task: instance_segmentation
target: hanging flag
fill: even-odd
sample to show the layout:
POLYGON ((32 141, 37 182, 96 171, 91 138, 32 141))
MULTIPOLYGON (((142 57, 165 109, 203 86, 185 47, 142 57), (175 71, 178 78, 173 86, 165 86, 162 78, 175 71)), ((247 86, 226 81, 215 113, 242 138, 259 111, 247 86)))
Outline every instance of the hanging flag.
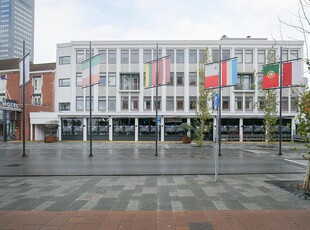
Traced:
POLYGON ((20 78, 20 85, 23 85, 23 80, 24 74, 23 76, 24 72, 23 74, 24 70, 24 68, 25 66, 25 83, 27 83, 30 79, 30 56, 29 54, 31 53, 28 53, 25 57, 19 61, 20 78), (23 64, 23 60, 24 58, 24 65, 23 64))
MULTIPOLYGON (((237 83, 237 59, 232 59, 230 60, 221 62, 221 68, 222 66, 221 72, 222 78, 222 82, 221 86, 225 86, 238 84, 237 83)), ((219 85, 219 62, 217 62, 205 66, 205 75, 204 84, 205 88, 211 88, 218 87, 219 85)))
POLYGON ((2 74, 1 76, 0 74, 0 80, 7 80, 7 75, 6 74, 2 74))
MULTIPOLYGON (((170 56, 166 56, 159 59, 158 60, 158 85, 167 84, 171 83, 170 82, 170 56)), ((145 64, 145 71, 144 86, 147 87, 156 86, 156 59, 145 64)))
POLYGON ((282 86, 289 86, 301 84, 302 78, 301 69, 302 71, 302 61, 301 59, 299 60, 288 62, 283 63, 283 77, 282 86))
POLYGON ((99 68, 100 60, 100 56, 99 54, 94 56, 89 59, 86 60, 81 63, 82 65, 82 87, 84 87, 89 86, 89 85, 98 83, 100 80, 100 79, 99 72, 100 74, 99 68), (89 69, 90 65, 89 63, 91 60, 91 83, 90 80, 90 75, 89 77, 90 72, 89 69))
POLYGON ((263 77, 262 88, 265 89, 274 88, 279 86, 279 64, 272 64, 274 65, 263 66, 263 77))

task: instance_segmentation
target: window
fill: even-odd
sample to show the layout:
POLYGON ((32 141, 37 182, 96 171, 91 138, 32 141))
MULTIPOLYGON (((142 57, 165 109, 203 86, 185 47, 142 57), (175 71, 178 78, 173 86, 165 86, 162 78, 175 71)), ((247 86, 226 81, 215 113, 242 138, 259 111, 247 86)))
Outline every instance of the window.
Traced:
POLYGON ((131 110, 138 110, 139 108, 139 97, 135 96, 136 97, 131 97, 131 110))
POLYGON ((146 110, 151 110, 151 97, 149 96, 145 96, 144 98, 143 107, 144 105, 143 109, 146 110))
POLYGON ((63 102, 59 103, 59 111, 70 111, 70 103, 68 102, 63 102))
POLYGON ((197 84, 197 73, 195 72, 190 72, 189 75, 189 85, 192 86, 196 86, 197 84))
POLYGON ((195 49, 190 49, 189 52, 189 63, 197 63, 197 50, 195 49))
MULTIPOLYGON (((32 79, 33 86, 35 90, 41 90, 42 85, 41 76, 34 76, 32 79)), ((70 87, 70 82, 69 85, 70 87)))
POLYGON ((184 72, 177 72, 176 75, 176 79, 177 77, 176 82, 177 86, 184 86, 184 72))
POLYGON ((33 99, 32 104, 35 105, 41 105, 41 95, 39 94, 37 95, 33 95, 33 99))
POLYGON ((106 97, 104 96, 99 96, 98 99, 98 110, 103 111, 107 110, 106 109, 106 97))
POLYGON ((214 62, 219 61, 220 57, 219 56, 219 49, 212 49, 212 61, 214 62))
POLYGON ((264 50, 258 50, 258 63, 261 64, 265 64, 266 55, 266 51, 264 50))
MULTIPOLYGON (((159 95, 157 98, 157 107, 159 111, 161 108, 161 98, 159 95)), ((156 108, 156 97, 154 97, 154 104, 153 102, 154 106, 154 111, 156 108)))
POLYGON ((288 111, 288 97, 282 97, 282 111, 288 111))
POLYGON ((116 109, 116 97, 112 96, 114 97, 110 96, 112 97, 108 97, 108 110, 111 111, 115 111, 116 109))
POLYGON ((222 52, 222 60, 225 60, 230 59, 230 50, 228 49, 223 49, 222 52))
POLYGON ((298 99, 297 97, 291 97, 291 111, 297 111, 298 99))
MULTIPOLYGON (((153 59, 156 59, 157 57, 157 55, 156 48, 153 52, 153 59)), ((158 51, 158 58, 162 57, 162 51, 160 48, 158 51)))
POLYGON ((131 62, 132 64, 139 63, 139 50, 131 50, 131 62))
POLYGON ((176 63, 184 63, 184 50, 176 50, 176 63))
POLYGON ((243 50, 235 50, 235 55, 237 58, 237 63, 243 63, 243 50))
POLYGON ((100 77, 99 86, 106 86, 106 74, 104 73, 100 73, 100 77))
POLYGON ((290 59, 297 59, 298 57, 298 50, 290 50, 290 59))
POLYGON ((170 85, 173 86, 174 86, 174 72, 170 72, 170 85))
POLYGON ((237 85, 235 89, 238 90, 254 90, 254 86, 253 81, 254 83, 253 75, 251 74, 238 74, 237 77, 237 81, 238 81, 237 85))
POLYGON ((288 50, 282 50, 282 61, 287 61, 288 59, 288 50))
POLYGON ((222 110, 225 111, 229 111, 230 109, 230 97, 223 97, 222 100, 222 110))
POLYGON ((262 111, 263 109, 264 111, 265 105, 265 98, 263 97, 258 97, 258 110, 262 111))
POLYGON ((108 63, 111 64, 115 64, 116 62, 116 50, 108 50, 108 63))
POLYGON ((106 64, 106 50, 99 50, 98 52, 100 56, 100 64, 106 64))
POLYGON ((253 97, 245 97, 245 110, 253 110, 253 97))
POLYGON ((116 84, 116 73, 115 72, 111 72, 109 73, 108 74, 109 86, 115 86, 116 84))
POLYGON ((197 102, 196 97, 189 97, 189 109, 192 110, 196 110, 196 106, 197 108, 196 104, 197 102))
POLYGON ((253 50, 245 50, 245 63, 250 64, 248 63, 253 63, 253 50))
POLYGON ((174 110, 174 97, 166 97, 166 110, 174 110))
POLYGON ((83 96, 77 96, 76 99, 76 110, 84 110, 84 100, 83 96))
MULTIPOLYGON (((91 58, 89 56, 89 50, 86 50, 86 59, 87 59, 91 58)), ((94 51, 92 48, 91 53, 91 57, 94 56, 94 51)))
POLYGON ((64 79, 59 79, 59 87, 70 87, 70 78, 66 78, 64 79))
MULTIPOLYGON (((88 96, 86 96, 86 110, 89 110, 90 108, 90 97, 88 96)), ((92 95, 91 106, 92 106, 92 110, 94 110, 93 96, 92 95)))
POLYGON ((166 50, 166 54, 168 57, 169 55, 171 59, 171 63, 174 63, 174 49, 168 49, 166 50))
POLYGON ((243 110, 243 98, 241 97, 235 97, 235 110, 243 110))
POLYGON ((128 110, 129 108, 129 104, 128 106, 129 102, 128 96, 122 96, 121 99, 121 109, 124 110, 128 110))
POLYGON ((120 90, 139 90, 140 88, 139 74, 121 74, 120 79, 120 90))
POLYGON ((276 54, 275 50, 268 50, 267 53, 267 63, 271 63, 276 62, 276 54))
POLYGON ((129 62, 129 50, 121 50, 121 63, 124 64, 128 64, 129 62))
POLYGON ((177 97, 176 100, 176 109, 179 110, 184 110, 184 97, 177 97))
POLYGON ((82 50, 77 50, 76 53, 76 64, 80 64, 84 59, 84 51, 82 50))
POLYGON ((76 72, 76 86, 82 86, 82 73, 80 72, 76 72))
POLYGON ((151 54, 151 50, 144 50, 143 53, 143 61, 144 63, 148 62, 152 60, 151 54))
POLYGON ((199 49, 199 62, 202 63, 206 63, 208 56, 207 58, 207 53, 205 49, 199 49))
POLYGON ((262 85, 263 73, 258 73, 257 75, 258 85, 262 85))
POLYGON ((59 57, 59 65, 71 64, 70 63, 70 56, 61 56, 63 57, 59 57))

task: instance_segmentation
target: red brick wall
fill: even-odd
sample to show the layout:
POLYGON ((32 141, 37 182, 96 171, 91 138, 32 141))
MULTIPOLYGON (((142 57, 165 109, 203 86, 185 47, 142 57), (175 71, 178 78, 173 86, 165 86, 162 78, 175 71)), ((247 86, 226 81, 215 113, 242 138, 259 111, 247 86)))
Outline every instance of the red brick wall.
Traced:
MULTIPOLYGON (((36 105, 32 105, 32 95, 34 91, 32 84, 32 74, 29 83, 25 87, 25 135, 25 139, 30 141, 30 112, 54 112, 54 73, 50 72, 45 73, 43 72, 41 73, 37 73, 33 76, 41 76, 42 82, 41 96, 42 100, 42 105, 38 106, 36 105)), ((16 100, 19 107, 22 109, 22 87, 19 86, 19 72, 8 72, 7 89, 8 93, 7 97, 13 100, 16 100)), ((16 140, 21 140, 22 134, 22 112, 19 112, 17 118, 16 124, 17 128, 15 135, 16 140)))

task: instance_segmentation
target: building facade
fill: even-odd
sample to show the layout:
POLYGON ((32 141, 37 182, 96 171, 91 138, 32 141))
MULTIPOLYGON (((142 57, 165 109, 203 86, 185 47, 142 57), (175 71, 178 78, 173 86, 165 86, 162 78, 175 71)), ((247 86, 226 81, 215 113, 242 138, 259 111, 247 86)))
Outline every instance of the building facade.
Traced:
MULTIPOLYGON (((144 88, 144 63, 156 58, 156 43, 159 44, 158 57, 171 55, 170 78, 171 84, 159 87, 158 102, 158 114, 160 119, 159 138, 162 141, 180 140, 183 132, 180 128, 181 123, 189 123, 194 124, 197 116, 196 107, 197 98, 199 94, 199 71, 200 63, 204 62, 205 54, 209 53, 208 61, 219 60, 219 46, 221 45, 222 59, 238 57, 238 85, 234 87, 224 88, 222 92, 222 129, 223 138, 239 141, 262 139, 263 135, 263 127, 262 94, 259 89, 262 79, 262 66, 271 55, 275 62, 280 55, 280 47, 283 47, 282 60, 296 59, 303 56, 303 42, 293 41, 270 41, 266 39, 250 38, 232 38, 224 37, 220 40, 162 41, 93 41, 91 55, 100 54, 100 83, 92 87, 92 98, 90 98, 89 88, 82 88, 82 67, 81 62, 89 57, 89 42, 79 41, 57 45, 57 59, 55 87, 55 113, 31 113, 30 121, 33 126, 52 119, 59 120, 59 140, 88 140, 91 131, 94 140, 130 140, 134 141, 149 140, 155 140, 155 127, 156 123, 155 114, 155 88, 144 88), (92 103, 92 127, 89 127, 89 104, 92 103)), ((292 99, 289 88, 283 89, 282 107, 284 138, 290 139, 295 132, 295 123, 296 107, 292 99)), ((213 110, 210 122, 214 128, 205 136, 209 141, 214 139, 216 111, 213 110)))
POLYGON ((25 51, 26 53, 30 52, 30 60, 33 60, 34 54, 34 0, 0 0, 0 10, 1 14, 0 19, 0 60, 4 59, 19 58, 23 57, 23 41, 25 41, 25 51))
MULTIPOLYGON (((12 59, 0 60, 0 75, 2 76, 0 82, 0 135, 2 140, 22 140, 22 114, 23 110, 22 105, 22 86, 20 85, 20 81, 19 58, 12 59)), ((30 125, 30 113, 34 112, 38 113, 43 112, 54 112, 54 82, 56 63, 47 63, 43 64, 30 64, 30 80, 25 85, 25 140, 44 140, 44 124, 38 124, 34 127, 30 125)))

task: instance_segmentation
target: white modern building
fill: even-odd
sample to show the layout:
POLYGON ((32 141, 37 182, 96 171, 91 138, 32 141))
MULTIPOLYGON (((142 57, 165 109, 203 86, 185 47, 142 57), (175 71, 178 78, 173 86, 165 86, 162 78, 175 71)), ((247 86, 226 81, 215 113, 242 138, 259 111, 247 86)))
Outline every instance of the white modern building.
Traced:
MULTIPOLYGON (((158 57, 171 55, 171 84, 159 87, 158 114, 160 119, 160 141, 181 140, 181 131, 179 125, 184 122, 195 124, 196 114, 196 103, 199 92, 199 64, 204 58, 207 49, 211 59, 215 60, 219 58, 219 46, 221 45, 222 59, 238 57, 238 83, 237 87, 224 88, 222 92, 222 131, 224 138, 243 141, 259 138, 262 133, 263 113, 261 109, 262 95, 259 90, 259 86, 262 80, 262 65, 267 62, 267 52, 275 59, 280 57, 280 47, 283 48, 282 56, 283 60, 295 59, 303 56, 303 42, 297 41, 277 41, 260 38, 229 38, 225 35, 219 40, 176 40, 144 41, 92 41, 92 55, 100 53, 100 83, 92 87, 92 99, 89 96, 89 88, 82 88, 82 69, 81 62, 89 57, 89 41, 74 41, 70 43, 57 44, 57 60, 55 84, 55 105, 56 111, 52 113, 30 113, 30 124, 35 125, 50 120, 59 120, 59 140, 89 140, 89 104, 92 100, 92 136, 94 140, 131 140, 135 141, 146 140, 155 140, 155 88, 144 88, 144 63, 156 58, 156 43, 159 47, 158 57)), ((282 108, 284 138, 290 138, 295 132, 295 122, 296 108, 291 98, 290 89, 283 89, 282 108)), ((214 129, 205 138, 212 140, 214 129)), ((216 112, 213 112, 213 119, 209 122, 214 123, 216 112)))

